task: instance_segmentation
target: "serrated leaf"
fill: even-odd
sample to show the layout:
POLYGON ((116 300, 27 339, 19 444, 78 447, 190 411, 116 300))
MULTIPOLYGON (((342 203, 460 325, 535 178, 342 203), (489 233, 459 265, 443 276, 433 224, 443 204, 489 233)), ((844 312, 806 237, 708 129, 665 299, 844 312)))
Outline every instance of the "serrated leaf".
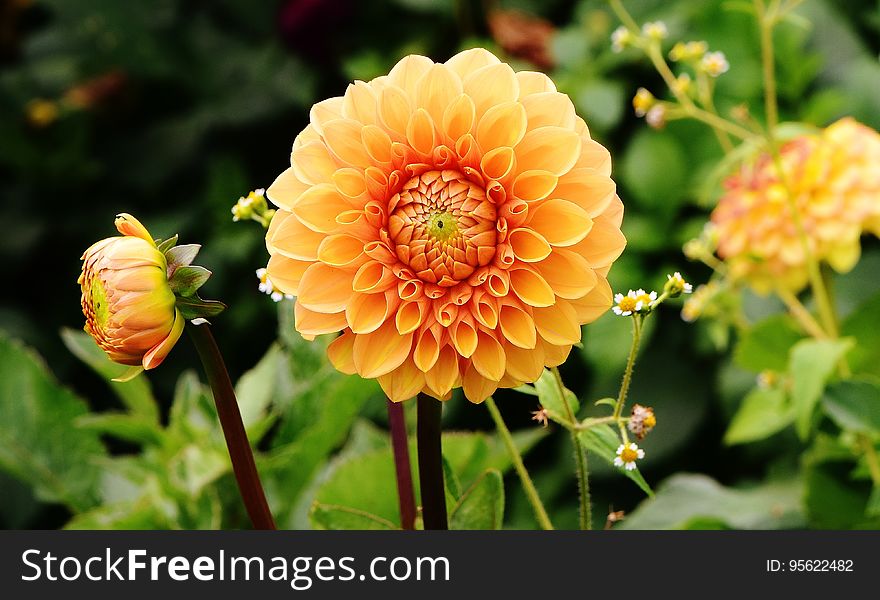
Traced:
POLYGON ((456 504, 451 510, 449 519, 450 529, 459 530, 496 530, 502 527, 504 507, 504 492, 503 481, 500 471, 491 469, 484 472, 471 487, 466 490, 456 504))
POLYGON ((175 294, 179 296, 188 297, 193 296, 196 292, 210 277, 212 273, 207 269, 200 266, 191 265, 176 268, 168 282, 170 287, 175 294))
POLYGON ((77 513, 97 504, 101 471, 96 465, 97 460, 107 454, 96 433, 75 427, 73 421, 89 412, 85 402, 55 381, 40 358, 30 350, 0 334, 0 414, 0 467, 20 480, 32 486, 37 497, 46 501, 63 503, 77 513))
MULTIPOLYGON (((594 453, 612 465, 615 458, 617 449, 621 442, 612 425, 598 425, 589 429, 578 432, 578 438, 587 450, 594 453)), ((630 479, 649 496, 653 496, 653 492, 638 469, 630 470, 614 467, 630 479)))
POLYGON ((805 440, 811 429, 813 411, 820 398, 826 383, 842 358, 853 345, 852 339, 841 339, 839 340, 804 340, 795 344, 790 353, 789 370, 792 380, 791 398, 795 414, 796 429, 800 437, 805 440))
POLYGON ((804 337, 790 317, 786 315, 776 315, 754 325, 737 344, 734 353, 734 361, 739 367, 758 373, 766 369, 781 372, 787 371, 789 350, 804 337))
POLYGON ((825 413, 842 429, 855 432, 880 434, 880 385, 872 380, 849 380, 838 382, 828 386, 825 392, 822 404, 825 413))
MULTIPOLYGON (((93 338, 83 331, 78 331, 68 328, 61 328, 60 335, 67 349, 100 376, 109 382, 122 376, 131 368, 127 366, 115 363, 98 347, 93 338)), ((158 423, 159 417, 158 405, 153 395, 147 378, 136 378, 124 383, 115 382, 109 385, 110 390, 116 394, 124 405, 135 414, 141 416, 150 421, 158 423)))
POLYGON ((200 244, 186 244, 173 247, 164 252, 168 266, 169 272, 175 273, 178 268, 191 265, 201 248, 200 244))
POLYGON ((754 389, 746 396, 732 420, 724 437, 724 444, 732 445, 756 441, 770 436, 790 425, 794 420, 795 413, 787 399, 784 390, 776 388, 770 389, 754 389))
POLYGON ((310 513, 310 519, 315 529, 336 530, 394 530, 400 528, 388 520, 365 511, 350 507, 326 504, 315 502, 310 513))

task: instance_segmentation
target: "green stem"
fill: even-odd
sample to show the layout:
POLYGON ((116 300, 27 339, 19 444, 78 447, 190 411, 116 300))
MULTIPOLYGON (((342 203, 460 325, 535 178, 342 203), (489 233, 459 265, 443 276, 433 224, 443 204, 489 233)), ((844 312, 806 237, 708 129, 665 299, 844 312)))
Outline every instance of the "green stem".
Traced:
POLYGON ((263 490, 256 467, 252 451, 242 420, 235 393, 221 354, 207 322, 202 319, 187 322, 187 329, 199 355, 212 391, 218 415, 225 438, 234 473, 242 499, 254 528, 262 530, 274 530, 276 527, 263 490))
POLYGON ((406 426, 403 408, 403 404, 386 399, 394 459, 398 498, 401 521, 401 528, 405 530, 415 530, 416 508, 406 426))
MULTIPOLYGON (((592 514, 587 455, 575 429, 571 427, 569 431, 573 446, 579 494, 579 525, 581 530, 592 530, 592 514)), ((577 424, 576 417, 566 396, 566 391, 558 368, 553 366, 552 370, 569 422, 577 424)))
POLYGON ((778 106, 776 90, 774 49, 772 39, 772 33, 775 22, 775 17, 767 12, 763 0, 753 0, 759 25, 761 42, 762 70, 764 87, 765 115, 769 135, 772 136, 778 123, 778 106))
POLYGON ((614 420, 618 423, 623 441, 626 442, 627 438, 626 429, 621 419, 622 410, 625 404, 640 344, 642 317, 641 315, 632 315, 633 325, 632 341, 630 351, 621 384, 613 415, 614 420))
POLYGON ((441 426, 442 402, 420 392, 417 398, 417 446, 420 488, 423 511, 423 522, 425 530, 444 530, 448 529, 441 441, 441 426))
POLYGON ((874 486, 880 487, 880 460, 871 438, 865 434, 858 434, 858 441, 862 448, 865 455, 867 465, 874 486))
POLYGON ((509 454, 527 497, 532 507, 539 525, 545 530, 553 530, 554 528, 541 501, 537 491, 523 463, 522 458, 506 425, 492 397, 488 397, 484 402, 495 424, 497 430, 509 454))

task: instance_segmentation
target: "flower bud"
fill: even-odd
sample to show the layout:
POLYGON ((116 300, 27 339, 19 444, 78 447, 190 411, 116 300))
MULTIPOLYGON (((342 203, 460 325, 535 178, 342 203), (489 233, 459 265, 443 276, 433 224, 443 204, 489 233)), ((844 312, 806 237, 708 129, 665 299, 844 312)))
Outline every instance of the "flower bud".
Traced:
POLYGON ((116 218, 115 225, 122 235, 101 240, 86 250, 82 257, 83 263, 82 272, 78 280, 81 287, 81 306, 86 319, 85 329, 112 360, 118 363, 152 369, 162 362, 181 335, 185 320, 175 305, 176 299, 168 280, 166 256, 157 246, 144 226, 131 215, 123 213, 116 218))

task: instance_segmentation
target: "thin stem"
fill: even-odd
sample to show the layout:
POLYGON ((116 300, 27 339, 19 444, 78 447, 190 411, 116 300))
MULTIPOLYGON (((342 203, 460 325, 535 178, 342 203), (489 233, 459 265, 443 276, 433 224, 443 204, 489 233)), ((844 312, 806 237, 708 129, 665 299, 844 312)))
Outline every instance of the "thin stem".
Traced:
POLYGON ((633 330, 631 347, 614 410, 613 417, 618 424, 623 441, 626 442, 627 438, 626 429, 621 419, 622 410, 625 404, 629 388, 640 343, 642 319, 643 317, 639 315, 632 316, 633 324, 633 330))
POLYGON ((504 421, 492 397, 485 399, 485 404, 495 424, 497 430, 509 454, 527 497, 532 507, 539 525, 545 530, 550 530, 554 529, 536 489, 523 463, 522 458, 504 421))
POLYGON ((803 328, 806 333, 817 339, 827 339, 828 335, 822 328, 812 315, 793 293, 783 288, 777 289, 777 294, 781 300, 785 303, 791 314, 799 323, 803 328))
POLYGON ((219 349, 208 324, 204 319, 187 322, 187 329, 199 355, 212 391, 218 415, 225 438, 237 484, 248 514, 255 529, 272 530, 276 528, 257 472, 251 447, 244 427, 232 384, 219 349))
POLYGON ((420 393, 417 398, 417 444, 420 488, 423 511, 423 521, 425 530, 444 530, 448 529, 441 442, 441 424, 442 402, 424 394, 420 393))
POLYGON ((776 90, 774 49, 772 39, 772 33, 775 22, 775 17, 768 13, 763 0, 753 0, 759 25, 761 42, 762 69, 764 89, 765 113, 767 124, 768 135, 771 139, 778 123, 778 106, 776 90))
MULTIPOLYGON (((588 465, 586 452, 574 428, 569 430, 573 446, 579 494, 579 525, 581 530, 592 530, 591 496, 590 491, 588 465)), ((566 391, 558 368, 553 367, 552 371, 569 421, 576 424, 576 417, 566 396, 566 391)))
POLYGON ((401 523, 401 528, 405 530, 415 530, 416 508, 406 426, 402 403, 393 402, 388 398, 387 407, 394 459, 401 523))

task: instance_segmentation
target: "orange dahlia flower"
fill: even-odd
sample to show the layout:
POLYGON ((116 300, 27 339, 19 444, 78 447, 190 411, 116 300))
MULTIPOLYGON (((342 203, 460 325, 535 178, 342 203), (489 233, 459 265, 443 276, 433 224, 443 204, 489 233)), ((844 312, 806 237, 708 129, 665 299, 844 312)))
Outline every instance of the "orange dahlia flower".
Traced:
POLYGON ((81 306, 86 319, 85 329, 112 360, 118 363, 151 369, 159 366, 180 337, 184 326, 184 319, 175 305, 176 299, 167 279, 167 261, 145 227, 131 215, 121 213, 114 223, 122 235, 101 240, 86 250, 82 257, 83 263, 82 272, 78 280, 81 287, 81 306))
POLYGON ((732 278, 747 281, 757 292, 766 293, 780 287, 797 293, 808 281, 807 263, 803 245, 791 208, 785 184, 790 186, 811 254, 839 272, 848 272, 860 257, 860 237, 863 232, 880 233, 880 134, 850 118, 843 118, 816 135, 805 135, 792 140, 781 149, 781 162, 785 177, 783 181, 769 156, 764 155, 751 165, 747 165, 725 182, 726 191, 710 217, 716 228, 719 256, 728 263, 732 278))
POLYGON ((619 228, 623 207, 615 192, 608 150, 595 142, 567 96, 557 92, 551 80, 540 72, 515 72, 486 50, 473 48, 439 65, 422 56, 406 56, 386 76, 350 85, 344 96, 322 101, 311 109, 310 123, 294 140, 290 166, 266 192, 278 208, 267 234, 269 278, 282 292, 295 295, 295 328, 305 336, 342 332, 327 351, 338 370, 377 379, 389 397, 398 402, 422 392, 443 400, 458 386, 472 402, 482 401, 500 387, 510 387, 538 379, 544 367, 561 364, 581 337, 580 325, 593 320, 610 308, 612 296, 605 274, 626 245, 619 228))

